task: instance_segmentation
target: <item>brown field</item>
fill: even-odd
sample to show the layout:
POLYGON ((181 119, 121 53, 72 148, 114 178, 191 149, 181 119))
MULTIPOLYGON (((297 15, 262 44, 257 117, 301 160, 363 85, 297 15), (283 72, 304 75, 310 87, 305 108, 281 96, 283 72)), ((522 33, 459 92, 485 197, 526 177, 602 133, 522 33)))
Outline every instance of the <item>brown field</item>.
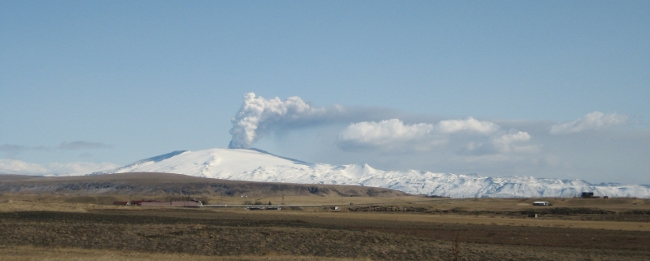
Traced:
MULTIPOLYGON (((273 191, 262 184, 253 184, 248 190, 240 189, 241 193, 226 196, 213 193, 194 194, 213 204, 241 204, 248 200, 290 204, 317 204, 323 207, 286 207, 279 211, 251 211, 240 208, 177 208, 125 206, 113 206, 112 201, 156 198, 163 199, 179 195, 159 192, 176 190, 155 185, 156 196, 144 190, 131 193, 90 193, 81 189, 42 193, 26 193, 34 191, 0 191, 0 260, 290 260, 650 260, 650 200, 629 198, 613 199, 543 199, 554 203, 549 207, 534 207, 530 204, 537 199, 454 199, 411 196, 393 192, 371 193, 373 197, 367 195, 367 187, 319 186, 319 193, 312 193, 297 185, 285 191, 273 191), (332 211, 329 206, 338 206, 340 211, 332 211), (264 191, 272 191, 266 196, 264 191)), ((14 187, 25 178, 2 179, 0 186, 14 187)), ((55 180, 66 188, 89 180, 55 180)), ((201 187, 184 182, 181 186, 201 187)), ((36 184, 52 185, 41 180, 36 184)), ((239 189, 250 185, 239 183, 239 189)), ((21 185, 34 187, 34 182, 21 185)))

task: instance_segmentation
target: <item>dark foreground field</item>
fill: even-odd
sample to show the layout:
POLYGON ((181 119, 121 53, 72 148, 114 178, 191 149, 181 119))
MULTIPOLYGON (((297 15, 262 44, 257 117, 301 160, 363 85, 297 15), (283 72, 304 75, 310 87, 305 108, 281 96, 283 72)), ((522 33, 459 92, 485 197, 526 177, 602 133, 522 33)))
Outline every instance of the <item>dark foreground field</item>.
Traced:
POLYGON ((0 260, 308 260, 600 260, 650 260, 650 200, 631 198, 603 199, 466 199, 428 198, 385 189, 355 186, 266 183, 216 180, 161 173, 129 173, 122 174, 59 178, 0 175, 0 260), (176 208, 112 205, 116 201, 151 200, 188 200, 191 196, 215 207, 191 208, 176 208), (221 208, 216 206, 248 204, 272 204, 285 205, 280 211, 251 211, 241 208, 221 208), (554 206, 532 207, 532 201, 549 200, 554 206), (337 205, 339 211, 331 211, 337 205))
POLYGON ((467 224, 447 222, 431 222, 422 214, 395 214, 393 218, 377 218, 377 214, 391 217, 390 214, 340 212, 278 211, 249 211, 237 209, 125 209, 93 209, 86 213, 47 211, 20 211, 0 213, 0 258, 13 260, 68 259, 75 256, 87 256, 83 259, 106 260, 134 259, 133 253, 142 253, 141 258, 187 259, 280 260, 288 259, 359 260, 650 260, 650 232, 603 229, 588 229, 511 225, 467 224), (418 219, 402 218, 398 215, 418 215, 418 219), (61 249, 72 249, 65 253, 61 255, 61 249))

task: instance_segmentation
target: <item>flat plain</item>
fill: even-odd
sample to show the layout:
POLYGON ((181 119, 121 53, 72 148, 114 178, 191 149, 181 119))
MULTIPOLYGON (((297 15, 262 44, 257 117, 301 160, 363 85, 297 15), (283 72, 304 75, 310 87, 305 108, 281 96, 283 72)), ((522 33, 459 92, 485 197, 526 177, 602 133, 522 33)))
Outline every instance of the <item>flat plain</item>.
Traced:
MULTIPOLYGON (((464 199, 432 198, 342 186, 320 186, 316 194, 310 184, 283 190, 265 189, 263 184, 251 185, 249 190, 239 189, 238 193, 215 192, 189 195, 178 195, 173 187, 156 191, 132 189, 130 194, 115 190, 101 193, 80 189, 89 180, 57 181, 59 185, 82 184, 75 189, 38 193, 24 189, 16 191, 2 190, 0 197, 0 255, 3 260, 254 260, 650 260, 650 200, 630 198, 596 199, 567 198, 557 199, 541 199, 551 202, 553 206, 533 207, 532 202, 539 199, 464 199), (278 210, 254 211, 238 207, 171 208, 167 207, 114 206, 113 201, 200 197, 210 205, 233 205, 253 202, 291 205, 278 210), (294 205, 318 205, 310 207, 300 207, 294 205)), ((36 185, 19 178, 2 180, 4 187, 14 187, 19 182, 27 187, 36 185)), ((180 182, 184 188, 197 186, 180 182)))

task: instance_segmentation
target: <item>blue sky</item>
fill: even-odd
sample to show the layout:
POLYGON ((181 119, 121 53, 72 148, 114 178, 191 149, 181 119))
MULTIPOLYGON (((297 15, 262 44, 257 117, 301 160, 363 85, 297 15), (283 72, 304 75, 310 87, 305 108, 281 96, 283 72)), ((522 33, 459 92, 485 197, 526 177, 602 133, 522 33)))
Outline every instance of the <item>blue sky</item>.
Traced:
POLYGON ((649 1, 353 1, 0 1, 0 170, 19 173, 76 172, 115 166, 180 149, 195 150, 229 146, 233 118, 243 111, 244 95, 253 91, 258 104, 283 107, 287 98, 298 97, 318 113, 297 114, 296 121, 276 120, 289 114, 273 115, 251 146, 307 161, 337 164, 366 163, 382 169, 409 169, 502 176, 525 176, 584 179, 591 182, 649 183, 650 155, 650 7, 649 1), (277 97, 280 103, 267 103, 277 97))

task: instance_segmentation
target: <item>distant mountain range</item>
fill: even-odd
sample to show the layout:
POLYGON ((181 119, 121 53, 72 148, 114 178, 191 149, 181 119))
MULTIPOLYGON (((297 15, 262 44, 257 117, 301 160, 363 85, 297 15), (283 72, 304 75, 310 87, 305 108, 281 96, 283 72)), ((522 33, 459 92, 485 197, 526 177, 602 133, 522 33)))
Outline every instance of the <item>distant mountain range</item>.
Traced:
POLYGON ((315 184, 358 185, 393 189, 413 194, 421 194, 460 198, 477 198, 490 197, 501 198, 522 197, 526 198, 549 197, 573 197, 585 192, 592 192, 597 196, 650 198, 650 185, 627 185, 611 183, 592 184, 582 180, 569 180, 527 177, 488 177, 469 174, 436 173, 416 170, 396 171, 386 171, 375 169, 366 164, 335 165, 305 162, 275 155, 256 149, 209 149, 198 151, 177 151, 146 159, 112 170, 97 172, 90 175, 135 172, 160 172, 182 174, 192 176, 231 180, 315 184))

